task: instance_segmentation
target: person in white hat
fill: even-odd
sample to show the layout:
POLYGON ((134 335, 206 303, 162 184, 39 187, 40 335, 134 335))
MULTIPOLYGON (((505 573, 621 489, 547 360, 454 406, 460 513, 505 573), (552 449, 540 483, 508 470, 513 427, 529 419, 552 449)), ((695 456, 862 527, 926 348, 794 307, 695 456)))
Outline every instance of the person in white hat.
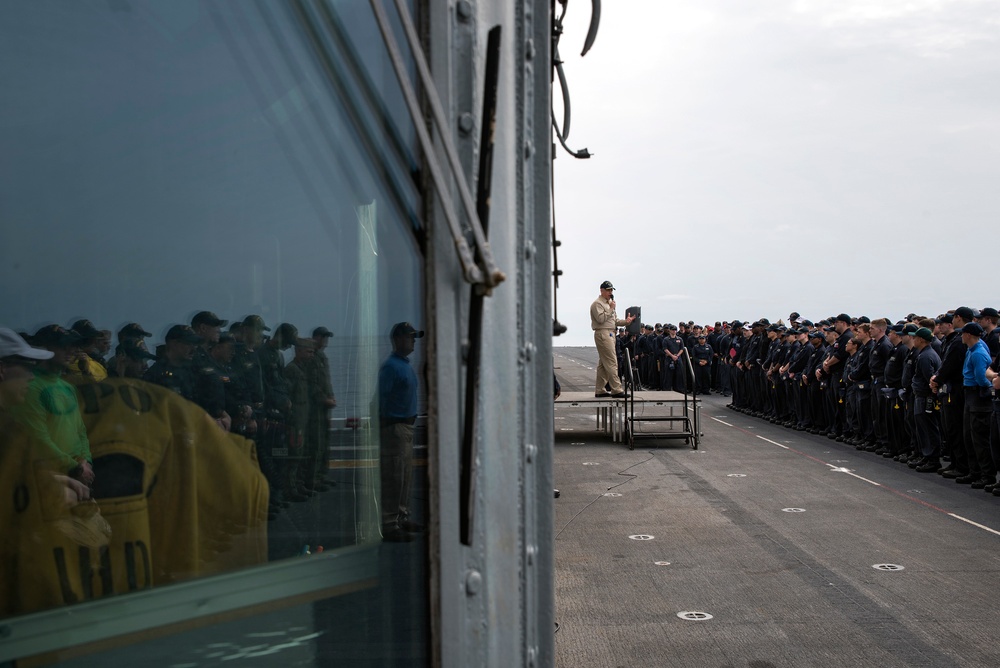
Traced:
POLYGON ((32 347, 17 333, 7 327, 0 327, 0 413, 4 413, 11 407, 24 401, 29 384, 33 377, 33 369, 38 361, 53 358, 53 352, 46 350, 32 347))

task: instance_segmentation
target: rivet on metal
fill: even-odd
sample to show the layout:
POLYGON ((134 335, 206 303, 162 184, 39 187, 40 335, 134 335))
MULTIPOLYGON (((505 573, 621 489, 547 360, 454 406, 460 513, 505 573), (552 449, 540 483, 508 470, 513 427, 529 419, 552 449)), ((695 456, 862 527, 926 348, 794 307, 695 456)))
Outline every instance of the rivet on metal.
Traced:
POLYGON ((536 247, 532 240, 528 240, 525 245, 525 255, 526 259, 530 259, 534 256, 536 251, 536 247))
POLYGON ((705 612, 695 611, 683 611, 676 614, 680 618, 689 621, 702 621, 709 620, 714 617, 710 614, 705 612))
POLYGON ((456 9, 458 17, 463 20, 467 20, 471 19, 473 12, 471 2, 468 0, 459 0, 456 6, 456 9))
POLYGON ((534 343, 529 342, 524 345, 523 350, 524 358, 529 361, 531 360, 535 349, 534 343))
POLYGON ((535 53, 535 48, 534 44, 533 39, 528 39, 526 43, 525 56, 526 60, 533 60, 535 53))
POLYGON ((536 660, 537 652, 536 648, 533 647, 528 649, 527 657, 528 663, 529 668, 533 668, 536 664, 536 660))
POLYGON ((644 541, 647 540, 653 540, 655 537, 651 535, 643 534, 638 534, 636 535, 630 535, 628 539, 636 540, 640 540, 644 541))
POLYGON ((527 444, 525 448, 525 453, 526 461, 529 463, 533 462, 535 455, 537 452, 537 447, 533 444, 527 444))
POLYGON ((526 560, 528 565, 533 565, 534 562, 534 558, 536 554, 537 550, 534 545, 529 545, 526 549, 526 560))
POLYGON ((529 140, 525 142, 524 149, 525 159, 530 159, 534 152, 534 148, 533 143, 529 140))
POLYGON ((475 121, 471 113, 467 112, 463 112, 458 118, 459 129, 463 134, 467 134, 471 133, 475 126, 475 121))
POLYGON ((481 588, 482 582, 482 575, 476 570, 471 570, 467 572, 465 580, 465 586, 467 595, 472 596, 478 594, 481 588))

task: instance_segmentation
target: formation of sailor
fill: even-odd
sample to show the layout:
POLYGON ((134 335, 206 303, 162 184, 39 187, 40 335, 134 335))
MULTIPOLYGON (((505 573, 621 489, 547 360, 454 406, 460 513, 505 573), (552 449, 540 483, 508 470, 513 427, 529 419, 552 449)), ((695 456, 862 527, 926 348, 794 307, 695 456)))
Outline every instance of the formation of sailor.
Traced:
POLYGON ((792 312, 788 325, 761 319, 751 323, 723 323, 723 331, 713 347, 720 371, 710 376, 712 389, 732 389, 732 409, 793 429, 817 434, 908 465, 918 472, 938 474, 1000 496, 997 481, 1000 457, 1000 333, 996 308, 977 310, 964 306, 930 319, 913 314, 895 323, 886 318, 852 317, 845 313, 813 323, 792 312))

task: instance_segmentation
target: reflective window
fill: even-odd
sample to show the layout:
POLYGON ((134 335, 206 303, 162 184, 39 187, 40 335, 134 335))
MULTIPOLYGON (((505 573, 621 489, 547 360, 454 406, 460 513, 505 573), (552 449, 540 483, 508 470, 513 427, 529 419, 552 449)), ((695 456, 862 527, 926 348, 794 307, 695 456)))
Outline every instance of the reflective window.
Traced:
POLYGON ((2 561, 0 615, 7 618, 69 605, 92 606, 126 594, 175 590, 178 596, 222 597, 250 589, 254 594, 225 605, 226 614, 293 595, 312 603, 310 631, 322 638, 335 618, 344 648, 326 636, 312 645, 325 655, 390 645, 403 666, 426 661, 426 419, 423 201, 417 140, 367 1, 34 0, 0 3, 0 323, 0 489, 2 561), (352 560, 369 566, 296 591, 258 585, 295 580, 295 569, 352 560), (409 620, 403 641, 391 627, 401 615, 409 620))

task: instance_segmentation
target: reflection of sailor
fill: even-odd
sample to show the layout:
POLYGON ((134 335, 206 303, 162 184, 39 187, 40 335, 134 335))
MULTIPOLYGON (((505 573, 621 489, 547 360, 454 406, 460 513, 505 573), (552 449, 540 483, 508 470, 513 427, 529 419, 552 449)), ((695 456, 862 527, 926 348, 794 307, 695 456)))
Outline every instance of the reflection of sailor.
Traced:
POLYGON ((619 378, 615 346, 615 335, 616 327, 630 324, 636 316, 630 315, 624 320, 618 319, 615 310, 615 302, 613 296, 614 287, 610 281, 604 281, 600 287, 600 296, 591 304, 590 313, 599 359, 595 387, 595 397, 609 396, 606 386, 610 386, 611 390, 610 396, 621 397, 625 396, 622 384, 619 378))
POLYGON ((25 401, 14 410, 14 417, 37 441, 46 447, 54 469, 78 479, 89 486, 94 480, 90 446, 75 390, 61 377, 69 370, 75 359, 76 347, 80 340, 79 335, 56 325, 50 325, 39 330, 33 338, 34 344, 53 353, 36 368, 34 378, 29 385, 25 401))
POLYGON ((327 479, 331 411, 337 404, 332 387, 330 367, 328 358, 324 352, 333 333, 325 327, 320 326, 313 330, 312 340, 315 348, 315 353, 308 367, 310 406, 306 439, 306 446, 308 466, 302 470, 309 473, 303 478, 305 486, 311 490, 326 491, 333 483, 327 479))
POLYGON ((310 408, 308 369, 314 354, 315 348, 312 339, 298 338, 295 343, 295 355, 293 360, 285 366, 283 372, 288 384, 288 394, 291 404, 288 416, 288 423, 290 430, 290 446, 294 452, 294 458, 290 459, 285 470, 286 482, 285 491, 291 501, 305 501, 311 494, 311 477, 308 483, 302 478, 302 469, 308 469, 306 462, 308 455, 305 451, 306 434, 310 408))
POLYGON ((409 497, 412 480, 414 427, 417 413, 417 376, 408 358, 415 348, 415 339, 423 336, 425 332, 416 330, 410 323, 402 322, 392 326, 391 335, 393 350, 380 369, 378 379, 379 420, 380 424, 382 528, 384 541, 403 542, 413 539, 411 532, 423 528, 409 521, 409 497))

